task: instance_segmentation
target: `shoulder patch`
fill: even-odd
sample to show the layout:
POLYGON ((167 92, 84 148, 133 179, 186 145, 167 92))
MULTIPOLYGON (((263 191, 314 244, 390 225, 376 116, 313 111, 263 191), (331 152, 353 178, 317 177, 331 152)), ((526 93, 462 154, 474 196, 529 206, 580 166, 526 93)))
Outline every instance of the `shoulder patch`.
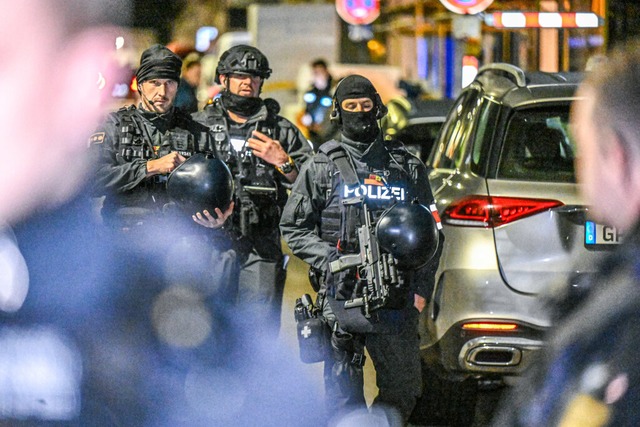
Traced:
POLYGON ((103 143, 106 133, 104 132, 97 132, 90 136, 89 141, 89 146, 103 143))

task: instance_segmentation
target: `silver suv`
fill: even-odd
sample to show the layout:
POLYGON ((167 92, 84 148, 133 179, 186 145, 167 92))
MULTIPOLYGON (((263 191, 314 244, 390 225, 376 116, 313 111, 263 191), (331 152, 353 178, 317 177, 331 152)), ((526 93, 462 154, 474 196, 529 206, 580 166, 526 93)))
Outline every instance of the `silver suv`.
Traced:
MULTIPOLYGON (((535 351, 543 345, 542 334, 550 326, 550 314, 545 309, 543 296, 556 284, 564 284, 592 271, 607 242, 599 234, 596 239, 585 239, 585 209, 579 196, 573 166, 575 150, 568 132, 569 109, 582 75, 575 73, 526 73, 513 65, 497 63, 482 67, 474 81, 465 88, 454 104, 441 130, 428 162, 431 183, 443 224, 446 239, 431 300, 421 319, 422 347, 425 364, 425 392, 417 411, 452 425, 471 425, 479 383, 499 382, 520 374, 535 351)), ((594 223, 587 228, 602 231, 594 223)))

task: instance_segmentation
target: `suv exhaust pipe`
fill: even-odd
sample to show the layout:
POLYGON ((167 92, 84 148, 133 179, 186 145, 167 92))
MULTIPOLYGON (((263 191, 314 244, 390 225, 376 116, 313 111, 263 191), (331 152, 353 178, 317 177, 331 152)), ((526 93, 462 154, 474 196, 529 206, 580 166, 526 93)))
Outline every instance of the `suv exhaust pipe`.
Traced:
POLYGON ((484 346, 470 350, 466 358, 469 363, 480 366, 515 366, 519 364, 522 358, 522 352, 518 349, 514 347, 498 346, 484 346))
POLYGON ((531 340, 522 338, 510 337, 479 337, 466 342, 462 347, 458 357, 459 364, 464 369, 472 372, 501 373, 517 372, 521 371, 532 355, 534 351, 539 350, 543 345, 542 341, 531 340))

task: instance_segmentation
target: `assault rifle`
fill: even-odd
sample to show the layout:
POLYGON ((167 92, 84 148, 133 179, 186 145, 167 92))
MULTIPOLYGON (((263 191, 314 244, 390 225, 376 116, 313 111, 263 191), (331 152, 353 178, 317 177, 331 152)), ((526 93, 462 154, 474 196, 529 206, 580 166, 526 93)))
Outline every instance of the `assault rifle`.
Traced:
POLYGON ((362 296, 347 300, 343 306, 347 309, 357 307, 362 307, 365 318, 370 318, 372 312, 385 306, 390 296, 390 288, 402 285, 402 279, 399 278, 395 258, 390 254, 381 252, 374 230, 375 226, 372 222, 371 214, 361 198, 356 197, 342 202, 346 204, 354 204, 361 203, 365 220, 365 224, 358 228, 359 254, 345 255, 330 263, 330 272, 336 273, 352 267, 358 267, 358 282, 356 286, 356 295, 360 292, 362 296))

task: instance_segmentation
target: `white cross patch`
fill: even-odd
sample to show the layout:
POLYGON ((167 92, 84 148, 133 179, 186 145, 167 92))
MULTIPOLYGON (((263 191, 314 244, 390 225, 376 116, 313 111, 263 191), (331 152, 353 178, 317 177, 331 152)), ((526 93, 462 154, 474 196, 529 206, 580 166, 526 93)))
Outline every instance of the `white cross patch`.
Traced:
POLYGON ((305 325, 301 331, 301 335, 306 339, 312 334, 312 332, 308 325, 305 325))

